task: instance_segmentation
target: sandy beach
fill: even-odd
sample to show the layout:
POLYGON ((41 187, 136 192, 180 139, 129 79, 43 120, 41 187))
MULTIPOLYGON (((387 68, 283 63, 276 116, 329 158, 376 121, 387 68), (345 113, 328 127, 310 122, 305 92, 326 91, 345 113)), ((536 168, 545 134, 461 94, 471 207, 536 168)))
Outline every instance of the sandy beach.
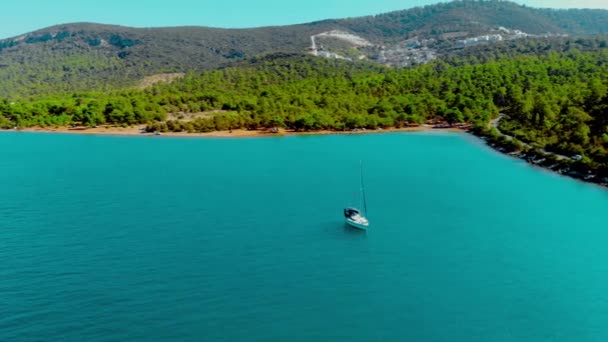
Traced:
POLYGON ((280 129, 277 133, 271 133, 266 130, 250 130, 238 129, 230 131, 217 131, 205 133, 171 132, 164 132, 159 135, 152 133, 142 132, 146 125, 135 125, 137 126, 125 127, 106 126, 92 127, 32 127, 15 130, 6 130, 4 131, 55 133, 78 134, 103 135, 138 136, 148 136, 191 137, 250 137, 273 136, 309 135, 348 134, 365 134, 395 132, 445 131, 451 131, 462 132, 466 129, 453 127, 447 128, 435 128, 430 125, 424 125, 413 127, 395 128, 371 130, 339 131, 324 130, 316 131, 298 132, 291 130, 280 129))

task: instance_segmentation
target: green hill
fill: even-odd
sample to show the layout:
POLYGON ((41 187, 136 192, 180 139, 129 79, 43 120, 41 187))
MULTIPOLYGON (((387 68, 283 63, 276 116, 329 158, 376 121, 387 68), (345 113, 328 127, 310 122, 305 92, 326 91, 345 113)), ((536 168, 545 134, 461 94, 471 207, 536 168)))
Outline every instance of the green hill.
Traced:
POLYGON ((438 56, 453 54, 455 50, 467 48, 464 39, 487 35, 499 36, 506 41, 524 37, 528 39, 545 39, 554 35, 589 35, 608 31, 608 10, 565 10, 535 9, 504 1, 468 1, 445 3, 372 16, 356 18, 328 20, 298 25, 244 29, 225 29, 202 27, 134 28, 87 23, 59 25, 0 41, 0 97, 13 97, 79 90, 104 90, 135 85, 146 76, 157 74, 209 70, 229 65, 261 55, 280 52, 301 53, 311 49, 311 37, 318 37, 317 55, 355 60, 362 59, 377 63, 398 66, 425 63, 438 56))

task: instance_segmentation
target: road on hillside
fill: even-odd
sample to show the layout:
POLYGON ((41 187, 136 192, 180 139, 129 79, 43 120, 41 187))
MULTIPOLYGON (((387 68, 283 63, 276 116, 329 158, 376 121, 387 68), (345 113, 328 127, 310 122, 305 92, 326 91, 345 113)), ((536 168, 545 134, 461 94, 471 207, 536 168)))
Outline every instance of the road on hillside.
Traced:
MULTIPOLYGON (((500 121, 504 118, 505 114, 501 113, 496 119, 491 120, 489 126, 496 129, 499 134, 509 140, 514 140, 519 142, 525 147, 531 149, 538 149, 531 145, 521 141, 510 135, 503 133, 499 128, 500 121)), ((559 160, 571 159, 570 157, 552 152, 548 151, 544 149, 539 149, 543 155, 552 155, 559 160)))

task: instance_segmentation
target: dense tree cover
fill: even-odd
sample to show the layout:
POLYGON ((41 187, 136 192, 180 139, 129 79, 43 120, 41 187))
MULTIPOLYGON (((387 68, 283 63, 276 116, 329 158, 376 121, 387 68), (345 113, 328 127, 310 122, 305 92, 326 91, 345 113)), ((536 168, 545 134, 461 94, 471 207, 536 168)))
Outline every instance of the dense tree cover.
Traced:
MULTIPOLYGON (((577 154, 585 156, 584 161, 594 168, 601 165, 608 166, 608 53, 586 54, 571 52, 566 59, 552 54, 542 61, 531 59, 521 62, 518 67, 521 71, 518 77, 525 77, 522 81, 500 90, 496 102, 507 116, 501 121, 500 130, 534 146, 570 156, 577 154)), ((510 70, 504 70, 508 76, 512 74, 510 70)))
MULTIPOLYGON (((5 118, 20 126, 55 124, 56 117, 71 117, 71 121, 91 125, 104 123, 119 124, 143 123, 162 117, 164 112, 196 112, 216 110, 235 111, 241 119, 234 122, 233 128, 267 128, 279 125, 301 130, 389 127, 435 119, 443 119, 453 122, 474 121, 485 122, 499 110, 495 104, 495 92, 501 92, 505 85, 504 75, 497 69, 490 69, 494 64, 454 68, 438 63, 412 70, 397 71, 388 69, 369 70, 353 64, 321 59, 307 58, 303 60, 286 59, 264 62, 250 68, 232 68, 189 76, 170 85, 160 85, 145 91, 124 91, 109 95, 99 94, 74 95, 68 98, 20 103, 5 104, 2 113, 5 118)), ((516 66, 515 73, 521 61, 508 64, 516 66)))
POLYGON ((322 27, 306 25, 248 29, 221 29, 202 27, 151 28, 145 29, 83 23, 54 26, 19 37, 0 40, 0 96, 16 98, 32 94, 36 95, 54 93, 61 91, 93 91, 134 85, 145 76, 163 73, 210 70, 248 57, 280 51, 305 51, 310 43, 310 36, 322 27))
POLYGON ((108 90, 132 85, 135 78, 142 78, 144 74, 142 70, 132 69, 122 63, 119 57, 105 55, 94 51, 73 51, 69 52, 48 49, 50 50, 26 52, 18 59, 8 61, 0 56, 0 93, 5 97, 17 98, 26 95, 37 95, 66 92, 78 89, 97 90, 108 90), (38 63, 37 59, 44 59, 45 63, 38 63))
POLYGON ((27 127, 36 126, 40 127, 78 125, 94 126, 102 124, 123 125, 130 125, 166 119, 166 112, 160 105, 144 97, 141 92, 133 91, 125 91, 120 93, 110 94, 98 93, 76 94, 67 97, 43 99, 29 102, 16 102, 5 100, 0 101, 0 128, 27 127))
POLYGON ((251 61, 239 67, 191 74, 170 84, 160 84, 145 90, 133 90, 104 93, 77 93, 66 96, 44 98, 33 101, 0 101, 0 126, 7 128, 14 127, 80 124, 92 126, 101 124, 128 125, 146 123, 151 130, 204 132, 218 130, 284 127, 298 131, 315 130, 347 130, 363 128, 399 127, 431 121, 454 123, 471 122, 482 131, 500 111, 506 115, 499 126, 502 131, 536 147, 568 155, 581 154, 591 167, 608 167, 608 52, 584 53, 574 50, 537 57, 528 56, 471 65, 454 65, 441 61, 411 69, 394 69, 339 61, 288 55, 251 61), (192 120, 165 120, 168 113, 203 113, 192 120))

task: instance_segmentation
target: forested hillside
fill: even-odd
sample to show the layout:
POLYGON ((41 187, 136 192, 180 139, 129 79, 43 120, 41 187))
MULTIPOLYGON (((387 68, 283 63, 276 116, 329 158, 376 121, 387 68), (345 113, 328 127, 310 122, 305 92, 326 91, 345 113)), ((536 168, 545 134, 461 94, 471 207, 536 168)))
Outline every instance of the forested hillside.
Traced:
POLYGON ((222 29, 195 27, 138 29, 94 24, 71 24, 58 26, 0 41, 0 128, 112 125, 116 126, 147 125, 149 131, 203 132, 237 129, 259 130, 281 127, 296 131, 376 129, 417 125, 427 123, 468 124, 475 131, 516 150, 524 148, 582 156, 578 164, 608 178, 608 38, 603 32, 608 30, 608 11, 534 9, 504 1, 481 1, 465 0, 359 18, 329 20, 299 25, 250 29, 222 29), (502 113, 499 129, 515 139, 499 134, 490 123, 502 113), (144 77, 160 73, 174 73, 165 76, 146 78, 146 87, 135 87, 144 77), (174 80, 170 83, 152 84, 161 79, 174 80))
MULTIPOLYGON (((492 43, 524 45, 531 41, 561 39, 559 35, 567 34, 574 42, 581 35, 596 34, 608 31, 608 10, 563 10, 535 9, 504 1, 481 1, 465 0, 358 18, 327 20, 299 25, 245 29, 224 29, 201 27, 150 28, 133 28, 85 23, 60 25, 0 41, 0 97, 16 98, 36 94, 89 90, 104 90, 135 85, 145 76, 161 73, 202 71, 215 69, 257 56, 277 52, 306 52, 311 46, 311 37, 328 32, 334 38, 321 41, 316 54, 338 58, 364 59, 376 63, 397 66, 409 66, 426 63, 437 57, 471 55, 467 43, 462 41, 469 38, 490 36, 492 43), (344 37, 346 33, 354 36, 359 43, 355 44, 344 37)), ((550 41, 546 46, 546 51, 557 51, 550 41)))
POLYGON ((23 102, 0 102, 0 126, 7 128, 14 127, 82 124, 91 126, 102 124, 125 125, 147 123, 151 130, 203 132, 241 128, 250 129, 281 127, 302 131, 327 129, 331 130, 372 129, 413 125, 431 121, 444 121, 451 124, 468 122, 484 131, 490 120, 501 112, 507 115, 501 124, 501 129, 534 146, 567 154, 583 154, 588 164, 596 168, 608 167, 608 51, 585 53, 573 50, 565 53, 552 53, 539 57, 516 57, 472 65, 438 61, 412 69, 397 69, 296 55, 281 55, 233 68, 191 74, 170 84, 160 84, 145 90, 127 90, 104 93, 82 93, 23 102), (190 113, 203 113, 192 120, 179 120, 179 116, 190 113), (165 121, 168 113, 172 113, 173 120, 165 121))

